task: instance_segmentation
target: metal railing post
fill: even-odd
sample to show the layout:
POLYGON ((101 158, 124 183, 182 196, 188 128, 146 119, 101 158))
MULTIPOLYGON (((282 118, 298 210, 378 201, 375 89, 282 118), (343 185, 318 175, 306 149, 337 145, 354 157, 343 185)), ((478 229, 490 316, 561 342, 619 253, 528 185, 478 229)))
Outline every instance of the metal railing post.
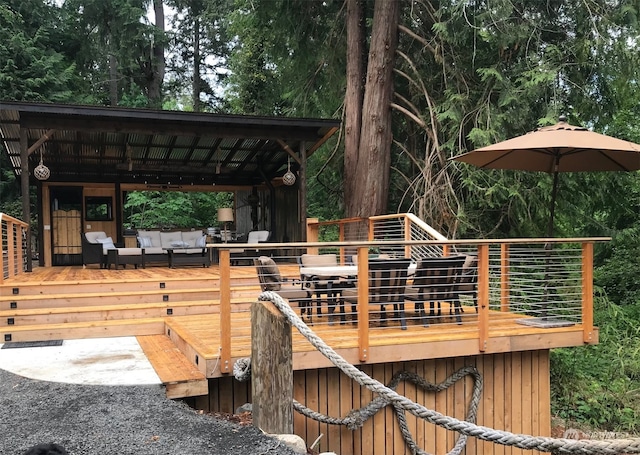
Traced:
POLYGON ((582 245, 582 313, 583 337, 584 343, 589 343, 593 341, 593 242, 584 242, 582 245))

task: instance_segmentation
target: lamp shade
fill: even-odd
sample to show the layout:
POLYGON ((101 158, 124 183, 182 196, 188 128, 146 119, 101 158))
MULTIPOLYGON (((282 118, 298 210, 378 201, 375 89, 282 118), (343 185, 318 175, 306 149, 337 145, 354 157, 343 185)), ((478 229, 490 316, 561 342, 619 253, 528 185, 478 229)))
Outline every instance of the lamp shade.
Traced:
POLYGON ((217 218, 219 222, 231 222, 234 220, 234 216, 233 209, 231 208, 219 208, 217 214, 217 218))

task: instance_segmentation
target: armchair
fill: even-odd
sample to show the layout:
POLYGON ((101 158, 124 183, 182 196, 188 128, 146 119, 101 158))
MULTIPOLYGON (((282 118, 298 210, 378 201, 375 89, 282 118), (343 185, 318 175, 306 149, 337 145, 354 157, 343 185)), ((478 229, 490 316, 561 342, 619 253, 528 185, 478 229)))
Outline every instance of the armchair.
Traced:
POLYGON ((107 252, 110 248, 115 250, 116 246, 111 238, 107 236, 105 232, 101 231, 83 232, 81 237, 82 243, 82 256, 83 266, 90 264, 99 264, 101 268, 106 268, 107 262, 107 252))
MULTIPOLYGON (((245 258, 249 260, 259 255, 259 250, 247 250, 244 248, 231 248, 230 251, 230 259, 232 265, 237 265, 240 260, 245 258)), ((247 236, 246 244, 251 244, 268 242, 271 235, 270 231, 263 231, 250 231, 247 236)))

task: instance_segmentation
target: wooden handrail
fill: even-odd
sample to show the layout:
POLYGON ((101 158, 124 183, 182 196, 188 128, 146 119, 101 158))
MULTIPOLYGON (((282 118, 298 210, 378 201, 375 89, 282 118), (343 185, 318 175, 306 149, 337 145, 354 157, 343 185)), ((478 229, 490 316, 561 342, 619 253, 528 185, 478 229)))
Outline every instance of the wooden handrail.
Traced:
POLYGON ((26 253, 23 248, 22 240, 23 236, 28 232, 29 224, 11 216, 0 212, 0 229, 3 237, 0 243, 1 264, 0 275, 0 284, 7 278, 15 277, 26 270, 24 264, 23 259, 26 253), (5 271, 7 276, 5 278, 5 271))

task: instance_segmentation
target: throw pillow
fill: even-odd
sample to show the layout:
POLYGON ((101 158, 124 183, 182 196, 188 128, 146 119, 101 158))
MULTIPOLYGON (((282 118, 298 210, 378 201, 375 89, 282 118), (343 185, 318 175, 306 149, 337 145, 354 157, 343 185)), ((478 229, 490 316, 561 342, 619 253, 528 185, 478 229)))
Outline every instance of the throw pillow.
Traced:
POLYGON ((187 248, 189 247, 189 243, 188 242, 180 241, 173 241, 175 242, 171 242, 171 246, 174 247, 183 248, 187 248))
POLYGON ((197 239, 196 242, 195 246, 198 248, 202 248, 206 247, 206 236, 202 236, 197 239))
POLYGON ((105 250, 110 249, 116 249, 116 248, 111 237, 106 237, 108 238, 102 238, 96 239, 99 244, 100 242, 103 246, 104 251, 105 250))
POLYGON ((264 286, 265 290, 272 291, 277 291, 281 289, 281 285, 282 279, 277 265, 273 259, 269 257, 264 256, 260 256, 259 259, 262 269, 264 282, 264 286))
POLYGON ((151 248, 152 246, 151 238, 146 236, 141 236, 143 237, 138 237, 138 241, 140 246, 140 248, 151 248))

